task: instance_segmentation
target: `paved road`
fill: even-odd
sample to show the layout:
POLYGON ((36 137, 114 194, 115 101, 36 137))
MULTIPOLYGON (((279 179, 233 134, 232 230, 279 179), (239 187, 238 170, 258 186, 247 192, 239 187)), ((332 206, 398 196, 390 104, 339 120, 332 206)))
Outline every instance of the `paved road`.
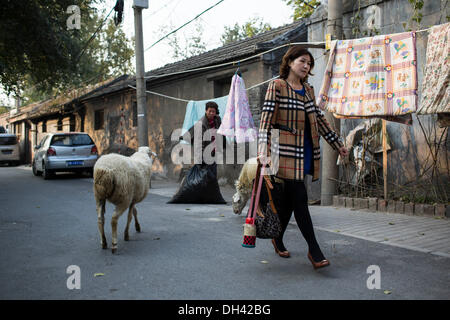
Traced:
MULTIPOLYGON (((295 225, 290 225, 286 234, 286 244, 292 255, 290 259, 278 258, 268 240, 258 240, 256 249, 241 248, 243 216, 233 215, 230 205, 197 205, 167 204, 169 187, 173 189, 173 184, 153 180, 151 194, 137 206, 143 233, 130 232, 130 242, 123 241, 124 217, 119 220, 120 235, 118 253, 113 256, 110 250, 101 250, 91 178, 59 174, 55 179, 47 181, 32 175, 30 168, 22 167, 0 167, 0 239, 2 248, 0 252, 0 299, 238 299, 442 299, 450 299, 450 261, 447 257, 398 247, 322 230, 318 226, 316 233, 325 255, 331 260, 331 267, 315 272, 306 257, 307 247, 295 225), (66 283, 71 274, 66 274, 67 266, 78 265, 81 273, 80 289, 69 290, 66 283), (370 265, 379 266, 381 274, 380 289, 367 289, 367 280, 373 274, 366 272, 370 265)), ((107 204, 107 239, 110 244, 109 220, 113 207, 107 204)), ((224 190, 224 197, 230 201, 230 190, 224 190)), ((314 223, 320 220, 313 212, 314 223)))

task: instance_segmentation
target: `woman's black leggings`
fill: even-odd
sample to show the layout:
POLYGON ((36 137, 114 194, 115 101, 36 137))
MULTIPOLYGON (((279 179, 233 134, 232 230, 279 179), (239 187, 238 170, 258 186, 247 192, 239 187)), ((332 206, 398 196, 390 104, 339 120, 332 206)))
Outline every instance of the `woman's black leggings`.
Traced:
POLYGON ((316 239, 311 218, 308 207, 308 201, 307 192, 303 181, 291 181, 285 180, 282 201, 282 209, 279 215, 282 227, 282 234, 275 240, 279 249, 284 252, 285 250, 282 239, 285 231, 291 218, 293 211, 298 226, 303 236, 307 242, 310 252, 314 261, 318 262, 325 259, 321 251, 316 239))

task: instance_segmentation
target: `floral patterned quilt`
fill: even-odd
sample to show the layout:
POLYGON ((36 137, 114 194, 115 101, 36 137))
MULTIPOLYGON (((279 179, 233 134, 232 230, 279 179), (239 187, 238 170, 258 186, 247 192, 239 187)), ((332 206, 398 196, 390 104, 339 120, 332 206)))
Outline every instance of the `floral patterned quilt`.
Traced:
POLYGON ((333 41, 331 46, 330 57, 325 71, 324 78, 318 98, 318 106, 323 110, 331 112, 337 117, 356 118, 365 118, 376 117, 411 124, 411 114, 417 110, 417 71, 415 37, 414 31, 396 34, 376 36, 358 39, 333 41))
MULTIPOLYGON (((426 56, 426 63, 424 75, 422 83, 422 92, 420 108, 417 112, 419 114, 436 114, 444 115, 448 118, 450 115, 450 89, 449 85, 450 79, 450 23, 445 24, 432 27, 428 34, 428 38, 426 56)), ((447 127, 450 123, 447 121, 447 127)))

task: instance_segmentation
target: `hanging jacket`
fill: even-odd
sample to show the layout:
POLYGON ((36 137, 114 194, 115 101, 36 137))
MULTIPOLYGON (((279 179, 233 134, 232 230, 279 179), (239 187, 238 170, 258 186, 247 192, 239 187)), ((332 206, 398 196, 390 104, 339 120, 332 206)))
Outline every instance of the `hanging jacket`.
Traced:
POLYGON ((256 140, 256 130, 250 109, 244 81, 237 73, 232 78, 232 80, 225 112, 222 123, 218 131, 222 135, 229 137, 231 141, 235 139, 236 143, 252 142, 256 140))

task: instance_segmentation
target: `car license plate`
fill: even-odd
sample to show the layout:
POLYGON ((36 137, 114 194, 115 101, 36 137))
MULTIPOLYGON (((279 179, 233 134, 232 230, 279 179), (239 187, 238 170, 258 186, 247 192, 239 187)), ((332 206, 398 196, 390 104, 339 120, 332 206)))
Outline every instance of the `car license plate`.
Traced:
POLYGON ((67 161, 67 165, 70 166, 79 166, 83 165, 83 161, 67 161))

